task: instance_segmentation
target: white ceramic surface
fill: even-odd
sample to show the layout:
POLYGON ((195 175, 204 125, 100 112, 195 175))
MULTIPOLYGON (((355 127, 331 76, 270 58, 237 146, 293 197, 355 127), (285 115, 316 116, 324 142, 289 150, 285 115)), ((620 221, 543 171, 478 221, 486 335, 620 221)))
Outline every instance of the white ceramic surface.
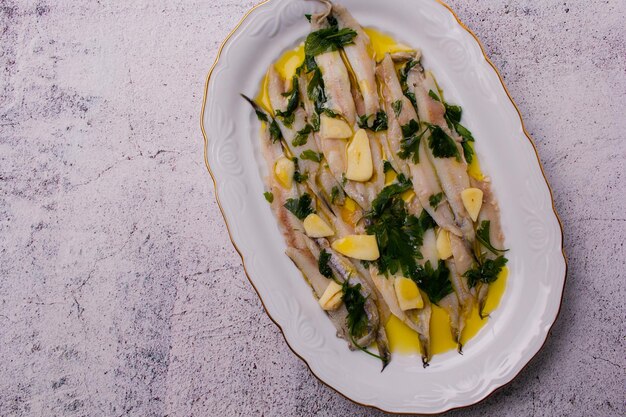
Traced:
POLYGON ((463 122, 475 135, 477 153, 485 172, 492 175, 494 188, 500 203, 507 242, 510 274, 503 299, 487 325, 466 345, 462 356, 452 352, 434 356, 430 367, 424 370, 418 357, 395 354, 391 363, 382 374, 377 360, 358 352, 350 352, 344 341, 337 338, 332 325, 311 295, 311 291, 299 272, 284 254, 285 245, 263 194, 264 189, 261 177, 265 172, 258 142, 258 121, 239 93, 255 96, 265 70, 283 51, 302 41, 309 29, 303 15, 320 8, 315 2, 299 0, 271 0, 251 12, 227 40, 210 77, 203 120, 208 141, 207 155, 222 210, 233 241, 242 256, 246 270, 268 313, 281 328, 292 350, 306 362, 317 377, 353 401, 392 412, 435 413, 476 403, 514 378, 541 347, 559 310, 566 270, 562 247, 562 232, 554 210, 550 193, 531 142, 524 132, 519 115, 496 73, 484 56, 478 43, 447 8, 433 0, 425 0, 408 3, 402 0, 350 0, 342 1, 361 23, 389 33, 401 42, 420 48, 424 54, 423 65, 435 73, 448 101, 461 105, 464 109, 463 122))

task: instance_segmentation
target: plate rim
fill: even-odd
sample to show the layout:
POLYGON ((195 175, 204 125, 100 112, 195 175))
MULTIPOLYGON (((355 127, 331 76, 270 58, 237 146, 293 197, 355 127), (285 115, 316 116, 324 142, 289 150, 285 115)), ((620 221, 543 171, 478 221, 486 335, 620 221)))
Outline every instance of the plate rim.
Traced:
MULTIPOLYGON (((248 273, 244 256, 232 237, 231 230, 220 201, 216 180, 208 160, 208 153, 209 141, 204 122, 208 95, 208 89, 211 76, 221 57, 223 49, 231 38, 235 35, 251 13, 269 3, 281 0, 264 0, 247 10, 237 23, 220 44, 216 57, 206 76, 200 115, 200 127, 204 142, 204 163, 213 183, 214 195, 232 245, 240 257, 245 276, 253 288, 267 316, 278 328, 289 349, 306 365, 310 372, 317 380, 354 404, 382 411, 386 413, 397 415, 412 415, 416 413, 388 410, 373 404, 361 403, 351 398, 321 378, 315 373, 306 359, 296 352, 289 342, 282 327, 270 314, 257 288, 248 273)), ((555 205, 553 191, 549 183, 535 143, 525 126, 521 112, 509 91, 498 69, 486 53, 483 44, 470 28, 460 19, 451 7, 442 0, 431 0, 443 6, 453 17, 457 24, 469 34, 479 46, 482 56, 496 74, 505 93, 517 113, 522 130, 532 147, 543 178, 549 192, 552 209, 559 226, 561 241, 561 252, 564 264, 563 282, 558 308, 541 344, 537 350, 508 382, 495 387, 483 397, 467 405, 449 407, 437 412, 427 413, 419 413, 423 415, 438 415, 452 411, 472 407, 483 402, 495 393, 511 384, 529 365, 543 349, 551 332, 561 313, 568 273, 568 260, 565 251, 563 223, 555 205)))

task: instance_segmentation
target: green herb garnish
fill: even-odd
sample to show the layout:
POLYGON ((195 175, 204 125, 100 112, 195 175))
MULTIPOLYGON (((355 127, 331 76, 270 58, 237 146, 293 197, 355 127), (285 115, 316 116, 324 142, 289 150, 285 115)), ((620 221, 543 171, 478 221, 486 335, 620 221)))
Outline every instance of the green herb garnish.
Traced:
POLYGON ((339 29, 336 25, 330 26, 332 27, 320 29, 309 34, 305 41, 305 55, 313 57, 326 52, 336 51, 347 45, 352 44, 354 39, 357 35, 356 31, 348 28, 339 29))
POLYGON ((401 270, 403 275, 415 277, 418 267, 416 260, 422 257, 419 249, 423 242, 423 231, 418 218, 408 213, 404 202, 401 197, 402 193, 412 188, 411 182, 405 179, 401 173, 398 177, 398 182, 385 187, 376 198, 372 204, 372 209, 366 214, 366 219, 369 224, 366 229, 368 234, 375 235, 379 248, 380 256, 376 263, 380 272, 384 274, 394 274, 401 270))
POLYGON ((277 117, 281 117, 284 123, 287 127, 291 127, 295 117, 295 113, 294 113, 298 106, 299 102, 299 85, 298 76, 294 75, 292 82, 292 89, 282 95, 286 97, 289 97, 285 111, 277 110, 275 112, 277 117))
POLYGON ((321 162, 323 155, 322 153, 317 153, 312 150, 309 149, 302 152, 300 156, 300 159, 305 160, 310 160, 318 163, 321 162))
POLYGON ((470 131, 462 125, 460 123, 462 115, 462 108, 457 105, 451 105, 440 99, 431 89, 429 92, 429 96, 435 100, 442 103, 444 105, 445 111, 444 117, 450 129, 454 128, 455 131, 463 138, 461 143, 463 150, 465 159, 469 165, 473 159, 474 152, 469 143, 475 141, 470 131))
POLYGON ((392 103, 392 108, 396 117, 398 117, 400 114, 402 110, 403 104, 402 100, 397 100, 392 103))
POLYGON ((419 148, 421 140, 424 134, 425 130, 420 134, 418 133, 420 129, 420 124, 416 120, 412 119, 408 124, 401 126, 403 136, 403 140, 401 142, 401 148, 397 155, 402 159, 406 159, 410 157, 413 163, 419 163, 419 148))
POLYGON ((375 132, 387 130, 388 128, 388 117, 385 111, 381 110, 376 114, 376 117, 372 125, 371 130, 375 132))
POLYGON ((461 143, 464 152, 464 156, 468 164, 472 162, 474 153, 474 151, 469 143, 475 141, 470 131, 460 124, 458 123, 454 125, 457 132, 463 139, 461 143))
POLYGON ((433 218, 430 215, 426 210, 422 210, 422 211, 419 218, 420 226, 425 233, 428 229, 432 228, 434 229, 437 225, 433 218))
POLYGON ((423 267, 418 266, 416 277, 411 277, 422 290, 427 294, 430 301, 435 304, 438 304, 440 300, 449 294, 452 293, 453 289, 450 279, 450 272, 443 260, 439 260, 438 263, 437 269, 434 269, 428 260, 423 267))
POLYGON ((414 60, 409 60, 400 71, 400 77, 399 77, 402 90, 405 96, 409 99, 416 110, 417 110, 417 104, 416 97, 414 93, 409 91, 407 82, 408 74, 412 68, 418 65, 420 61, 414 60))
POLYGON ((366 298, 361 294, 361 283, 351 286, 348 280, 343 283, 342 288, 343 293, 342 300, 348 312, 347 319, 347 325, 349 332, 352 337, 359 337, 366 331, 368 322, 367 315, 365 309, 366 298))
POLYGON ((373 200, 370 215, 374 217, 381 215, 383 211, 393 197, 398 195, 408 190, 412 189, 412 182, 406 178, 402 173, 397 178, 395 183, 389 185, 383 188, 376 198, 373 200))
POLYGON ((268 203, 272 203, 274 199, 273 193, 271 192, 264 192, 263 194, 268 203))
POLYGON ((390 171, 392 171, 396 172, 392 165, 389 161, 385 160, 383 164, 383 172, 386 173, 390 171))
POLYGON ((301 220, 303 220, 310 214, 315 213, 315 210, 311 206, 312 201, 311 197, 308 193, 304 193, 301 197, 297 198, 290 198, 285 202, 284 207, 292 213, 301 220))
POLYGON ((309 136, 313 131, 313 126, 309 124, 307 124, 300 130, 299 130, 292 141, 292 144, 294 147, 301 146, 305 145, 307 143, 309 136))
POLYGON ((387 130, 388 126, 388 118, 386 113, 381 109, 376 115, 371 125, 369 125, 369 120, 372 116, 365 115, 359 116, 357 123, 360 128, 365 129, 371 130, 375 132, 387 130))
POLYGON ((305 172, 306 173, 300 173, 299 171, 295 171, 294 174, 293 179, 298 183, 302 183, 309 179, 309 174, 305 172))
POLYGON ((321 275, 325 276, 325 277, 330 279, 334 279, 331 267, 329 266, 329 262, 331 255, 324 249, 322 249, 318 260, 318 269, 321 275))
POLYGON ((475 264, 473 268, 465 272, 464 277, 466 277, 468 281, 468 285, 472 288, 476 286, 480 282, 485 284, 489 284, 495 281, 502 269, 508 261, 504 256, 500 255, 495 259, 479 259, 479 263, 475 264))
POLYGON ((307 95, 309 99, 313 102, 315 109, 317 113, 321 113, 325 104, 327 100, 324 83, 321 72, 318 67, 313 71, 313 75, 307 86, 307 95))
POLYGON ((273 143, 279 141, 284 138, 283 137, 282 133, 275 119, 272 119, 272 120, 269 125, 269 129, 270 137, 273 143))
POLYGON ((438 208, 437 207, 441 202, 444 196, 443 192, 439 192, 441 193, 434 194, 429 197, 429 202, 430 206, 434 209, 438 208))
POLYGON ((492 246, 490 239, 490 220, 483 220, 480 225, 476 232, 476 239, 484 246, 495 255, 498 255, 509 250, 507 249, 498 249, 492 246))
POLYGON ((333 186, 331 192, 331 197, 330 195, 331 201, 331 203, 334 204, 338 197, 339 199, 340 195, 341 192, 338 186, 333 186))
POLYGON ((428 138, 428 143, 433 153, 433 156, 439 158, 447 158, 454 157, 458 160, 460 160, 460 155, 455 141, 439 126, 431 124, 427 124, 430 134, 428 138))
POLYGON ((257 117, 260 121, 269 123, 269 128, 270 138, 273 143, 282 139, 283 137, 279 127, 276 121, 263 110, 258 104, 248 97, 243 94, 240 94, 253 108, 257 117))

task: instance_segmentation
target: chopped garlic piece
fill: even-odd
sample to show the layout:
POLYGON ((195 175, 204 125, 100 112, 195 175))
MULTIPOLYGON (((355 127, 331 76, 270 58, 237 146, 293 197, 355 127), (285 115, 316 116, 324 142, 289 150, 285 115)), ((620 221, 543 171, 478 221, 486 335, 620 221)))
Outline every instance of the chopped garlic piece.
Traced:
POLYGON ((376 237, 372 235, 350 235, 332 242, 332 248, 338 252, 344 255, 355 259, 371 261, 378 259, 380 255, 376 237))
POLYGON ((414 309, 419 309, 424 307, 424 303, 416 283, 411 279, 403 277, 396 277, 394 283, 395 292, 399 303, 400 308, 404 311, 414 309))
POLYGON ((483 198, 483 193, 481 189, 475 188, 467 188, 461 192, 461 197, 464 205, 470 216, 474 222, 477 220, 480 210, 482 206, 483 198))
POLYGON ((320 118, 320 135, 321 139, 349 139, 352 135, 352 130, 348 124, 344 121, 342 119, 329 117, 329 116, 322 114, 320 118))
POLYGON ((310 237, 317 238, 326 237, 334 235, 334 230, 318 215, 314 213, 310 214, 304 219, 303 224, 306 234, 310 237))
POLYGON ((325 310, 335 310, 341 305, 343 292, 342 291, 342 286, 338 284, 334 281, 330 281, 328 286, 319 301, 320 306, 325 310))
POLYGON ((359 129, 347 146, 347 163, 346 178, 350 180, 362 182, 368 181, 373 176, 373 164, 369 139, 368 135, 364 129, 359 129))
POLYGON ((436 246, 439 258, 444 260, 449 258, 452 256, 452 252, 449 233, 446 229, 441 229, 437 236, 436 246))
POLYGON ((274 172, 277 179, 280 184, 284 187, 288 189, 292 187, 293 182, 293 178, 295 171, 295 163, 290 159, 286 157, 282 156, 275 162, 274 168, 274 172))

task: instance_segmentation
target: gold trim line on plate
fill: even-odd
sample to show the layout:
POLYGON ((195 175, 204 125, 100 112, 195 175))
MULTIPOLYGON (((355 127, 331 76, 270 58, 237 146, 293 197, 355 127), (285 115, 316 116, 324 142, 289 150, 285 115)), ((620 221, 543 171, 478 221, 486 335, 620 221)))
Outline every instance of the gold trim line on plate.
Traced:
MULTIPOLYGON (((294 350, 289 343, 282 328, 278 323, 269 313, 260 294, 251 279, 246 268, 244 257, 232 238, 231 231, 219 199, 216 182, 208 160, 208 138, 204 124, 204 119, 210 78, 214 69, 217 65, 223 49, 228 41, 239 28, 250 14, 272 0, 264 0, 246 12, 242 18, 221 43, 215 60, 210 69, 206 78, 200 116, 200 126, 204 141, 204 161, 213 183, 216 201, 224 220, 231 243, 240 257, 245 275, 255 291, 268 317, 277 326, 291 351, 306 364, 311 374, 323 384, 332 389, 343 397, 356 404, 396 415, 409 415, 415 413, 405 412, 392 412, 370 404, 360 403, 352 399, 321 379, 311 368, 307 361, 294 350)), ((564 239, 563 224, 554 204, 553 191, 549 184, 535 144, 525 127, 521 113, 504 82, 501 74, 486 54, 484 47, 476 35, 461 21, 452 8, 441 0, 434 0, 448 10, 453 16, 459 25, 471 35, 480 47, 483 57, 496 73, 505 92, 518 114, 523 131, 533 148, 543 177, 550 194, 553 211, 558 221, 561 233, 561 249, 565 265, 565 273, 559 308, 553 322, 548 330, 540 348, 536 352, 510 381, 496 388, 480 400, 466 406, 452 407, 438 413, 421 413, 425 415, 436 415, 459 409, 470 407, 483 402, 497 391, 511 384, 544 347, 547 337, 559 316, 562 305, 567 276, 568 265, 564 247, 564 239)))

